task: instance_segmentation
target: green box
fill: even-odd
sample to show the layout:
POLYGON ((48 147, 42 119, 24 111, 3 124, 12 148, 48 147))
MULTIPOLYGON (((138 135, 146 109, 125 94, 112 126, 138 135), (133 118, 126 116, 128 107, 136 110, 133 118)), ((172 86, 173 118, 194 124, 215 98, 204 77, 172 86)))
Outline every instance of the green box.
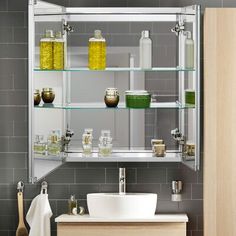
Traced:
POLYGON ((146 92, 146 93, 140 91, 140 93, 137 91, 132 91, 134 92, 128 91, 127 90, 125 97, 126 102, 126 106, 129 108, 149 108, 150 106, 151 100, 151 96, 150 94, 146 92))
POLYGON ((195 105, 195 90, 185 90, 185 103, 188 104, 195 105))

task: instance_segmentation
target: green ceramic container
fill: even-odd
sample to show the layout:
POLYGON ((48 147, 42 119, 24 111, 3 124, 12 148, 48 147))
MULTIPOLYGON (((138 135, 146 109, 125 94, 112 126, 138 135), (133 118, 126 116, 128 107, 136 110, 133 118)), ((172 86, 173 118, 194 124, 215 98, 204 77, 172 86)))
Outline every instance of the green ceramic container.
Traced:
POLYGON ((126 91, 125 94, 126 107, 131 108, 148 108, 150 107, 151 99, 151 94, 144 90, 135 90, 131 91, 126 91))
POLYGON ((195 105, 195 91, 193 90, 185 90, 185 103, 188 104, 195 105))

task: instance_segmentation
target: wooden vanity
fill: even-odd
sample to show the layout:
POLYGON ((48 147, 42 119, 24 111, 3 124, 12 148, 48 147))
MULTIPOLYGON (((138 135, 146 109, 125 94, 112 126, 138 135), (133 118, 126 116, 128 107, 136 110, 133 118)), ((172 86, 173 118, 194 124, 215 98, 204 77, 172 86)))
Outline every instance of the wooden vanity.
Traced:
POLYGON ((56 218, 55 220, 57 224, 57 236, 76 236, 80 235, 89 236, 110 236, 112 233, 112 236, 158 236, 186 236, 186 225, 188 221, 188 218, 186 214, 158 214, 151 218, 147 219, 105 219, 91 218, 89 215, 79 216, 62 215, 56 218))

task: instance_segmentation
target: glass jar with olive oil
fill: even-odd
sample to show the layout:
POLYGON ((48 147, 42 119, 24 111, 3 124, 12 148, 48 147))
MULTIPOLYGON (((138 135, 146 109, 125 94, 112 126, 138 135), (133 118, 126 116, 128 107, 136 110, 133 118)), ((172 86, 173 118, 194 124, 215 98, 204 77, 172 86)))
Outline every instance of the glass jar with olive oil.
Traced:
POLYGON ((53 43, 53 69, 56 70, 63 70, 64 68, 64 39, 62 38, 62 34, 59 30, 56 34, 55 39, 53 43))
POLYGON ((53 49, 54 35, 53 30, 46 30, 45 32, 45 36, 40 41, 40 69, 47 70, 52 70, 53 68, 53 49))
POLYGON ((95 30, 94 35, 94 37, 89 39, 89 69, 94 70, 104 70, 106 67, 106 42, 105 38, 103 38, 100 30, 95 30))

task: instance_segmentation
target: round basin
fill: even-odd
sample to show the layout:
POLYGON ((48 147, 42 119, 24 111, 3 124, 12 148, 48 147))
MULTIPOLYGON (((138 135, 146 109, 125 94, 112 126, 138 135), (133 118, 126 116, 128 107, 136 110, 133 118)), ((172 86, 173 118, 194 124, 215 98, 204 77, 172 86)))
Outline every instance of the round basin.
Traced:
POLYGON ((155 214, 157 202, 157 194, 149 193, 128 193, 124 194, 114 193, 92 193, 87 195, 87 201, 89 213, 91 217, 98 218, 144 218, 153 217, 155 214))

